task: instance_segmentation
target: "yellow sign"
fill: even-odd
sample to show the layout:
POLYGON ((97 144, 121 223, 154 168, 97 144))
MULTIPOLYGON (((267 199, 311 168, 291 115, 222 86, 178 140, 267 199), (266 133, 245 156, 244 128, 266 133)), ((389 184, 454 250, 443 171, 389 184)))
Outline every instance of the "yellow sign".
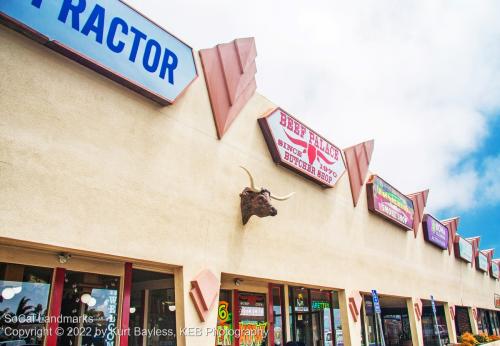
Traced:
POLYGON ((267 336, 267 332, 266 328, 267 326, 267 322, 240 322, 239 326, 240 330, 240 346, 260 346, 264 345, 265 339, 267 336))

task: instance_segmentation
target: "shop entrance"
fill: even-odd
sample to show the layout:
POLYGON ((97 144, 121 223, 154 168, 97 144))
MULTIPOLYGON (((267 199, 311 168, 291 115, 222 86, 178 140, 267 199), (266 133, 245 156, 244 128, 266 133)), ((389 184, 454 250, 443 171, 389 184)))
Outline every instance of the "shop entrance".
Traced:
MULTIPOLYGON (((408 312, 406 306, 406 302, 404 298, 384 296, 379 297, 381 309, 382 329, 386 346, 412 346, 411 330, 409 320, 408 312)), ((364 324, 363 333, 364 345, 377 346, 381 343, 377 340, 381 339, 376 335, 380 332, 376 326, 376 317, 371 294, 364 295, 364 313, 363 320, 364 324)))
MULTIPOLYGON (((0 262, 0 345, 65 346, 116 346, 121 335, 120 344, 132 346, 176 346, 176 317, 174 275, 167 272, 133 268, 133 264, 108 260, 104 261, 97 259, 81 256, 33 250, 25 250, 29 264, 0 262), (123 329, 130 328, 129 333, 117 334, 120 321, 123 329), (15 332, 7 334, 1 332, 6 328, 15 332), (147 334, 146 330, 161 331, 147 334)), ((6 253, 13 258, 18 248, 0 251, 1 257, 6 253)))
POLYGON ((423 300, 422 318, 421 319, 423 336, 424 346, 439 346, 439 340, 441 340, 441 345, 447 345, 449 342, 449 337, 444 308, 443 304, 435 301, 436 312, 437 332, 435 325, 431 302, 430 300, 423 300), (439 334, 439 339, 438 336, 438 332, 439 334))
POLYGON ((311 312, 297 313, 294 320, 295 328, 295 333, 297 342, 301 342, 307 345, 326 345, 323 341, 322 335, 324 330, 324 322, 322 316, 319 311, 311 312))
POLYGON ((309 346, 324 346, 343 345, 342 331, 340 325, 340 316, 337 316, 338 302, 336 292, 291 287, 289 291, 290 299, 290 320, 292 335, 292 340, 300 345, 309 346))

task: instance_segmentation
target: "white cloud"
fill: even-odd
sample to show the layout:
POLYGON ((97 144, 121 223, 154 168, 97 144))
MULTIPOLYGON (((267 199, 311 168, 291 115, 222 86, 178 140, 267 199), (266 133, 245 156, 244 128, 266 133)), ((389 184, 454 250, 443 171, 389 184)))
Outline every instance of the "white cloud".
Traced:
POLYGON ((482 181, 481 197, 483 202, 490 204, 495 204, 500 203, 500 155, 494 157, 488 157, 484 162, 482 181))
POLYGON ((257 44, 258 91, 328 136, 333 142, 343 147, 371 138, 375 138, 376 146, 371 168, 406 193, 430 187, 429 208, 435 211, 445 208, 468 209, 481 202, 475 196, 484 181, 491 181, 491 193, 498 192, 498 181, 480 173, 475 167, 465 166, 457 170, 455 166, 475 150, 487 134, 487 119, 485 113, 500 110, 500 20, 500 2, 492 0, 479 2, 422 0, 416 1, 287 1, 181 0, 177 1, 151 0, 147 1, 127 0, 134 6, 197 49, 204 48, 239 37, 255 36, 257 44))

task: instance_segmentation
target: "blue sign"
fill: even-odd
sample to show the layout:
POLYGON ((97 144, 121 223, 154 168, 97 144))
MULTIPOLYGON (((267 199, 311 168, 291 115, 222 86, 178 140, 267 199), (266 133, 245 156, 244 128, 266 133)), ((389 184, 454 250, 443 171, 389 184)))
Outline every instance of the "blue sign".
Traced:
POLYGON ((198 76, 192 49, 187 45, 140 14, 121 1, 115 0, 0 0, 0 11, 3 20, 15 25, 19 29, 33 37, 32 29, 36 32, 37 40, 75 60, 94 69, 136 91, 164 104, 173 102, 189 85, 198 76))
POLYGON ((376 290, 372 290, 372 298, 374 305, 375 309, 375 313, 380 314, 381 314, 381 309, 379 301, 379 298, 376 290))
POLYGON ((436 314, 436 309, 435 302, 432 294, 430 297, 431 298, 431 302, 433 313, 436 314))

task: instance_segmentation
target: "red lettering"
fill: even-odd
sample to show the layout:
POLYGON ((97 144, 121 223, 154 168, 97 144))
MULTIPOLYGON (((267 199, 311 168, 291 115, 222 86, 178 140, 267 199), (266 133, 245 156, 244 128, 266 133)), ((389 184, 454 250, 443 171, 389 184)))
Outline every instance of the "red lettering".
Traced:
POLYGON ((300 124, 297 122, 295 122, 294 125, 294 133, 298 135, 300 135, 300 124))
POLYGON ((289 162, 299 168, 310 173, 311 175, 315 175, 316 173, 316 168, 308 163, 291 154, 285 151, 284 160, 289 162))
POLYGON ((290 117, 288 117, 287 122, 287 128, 291 131, 293 131, 293 119, 290 117))
POLYGON ((286 113, 282 112, 280 112, 281 117, 280 118, 280 125, 282 126, 286 126, 286 121, 287 117, 286 113))
POLYGON ((301 128, 300 133, 301 138, 303 138, 305 134, 306 130, 305 126, 301 124, 301 128))
POLYGON ((332 179, 332 177, 328 175, 321 171, 318 171, 317 177, 324 181, 328 183, 331 183, 332 179))
POLYGON ((309 131, 309 143, 310 145, 314 145, 314 140, 315 134, 311 131, 309 131))

